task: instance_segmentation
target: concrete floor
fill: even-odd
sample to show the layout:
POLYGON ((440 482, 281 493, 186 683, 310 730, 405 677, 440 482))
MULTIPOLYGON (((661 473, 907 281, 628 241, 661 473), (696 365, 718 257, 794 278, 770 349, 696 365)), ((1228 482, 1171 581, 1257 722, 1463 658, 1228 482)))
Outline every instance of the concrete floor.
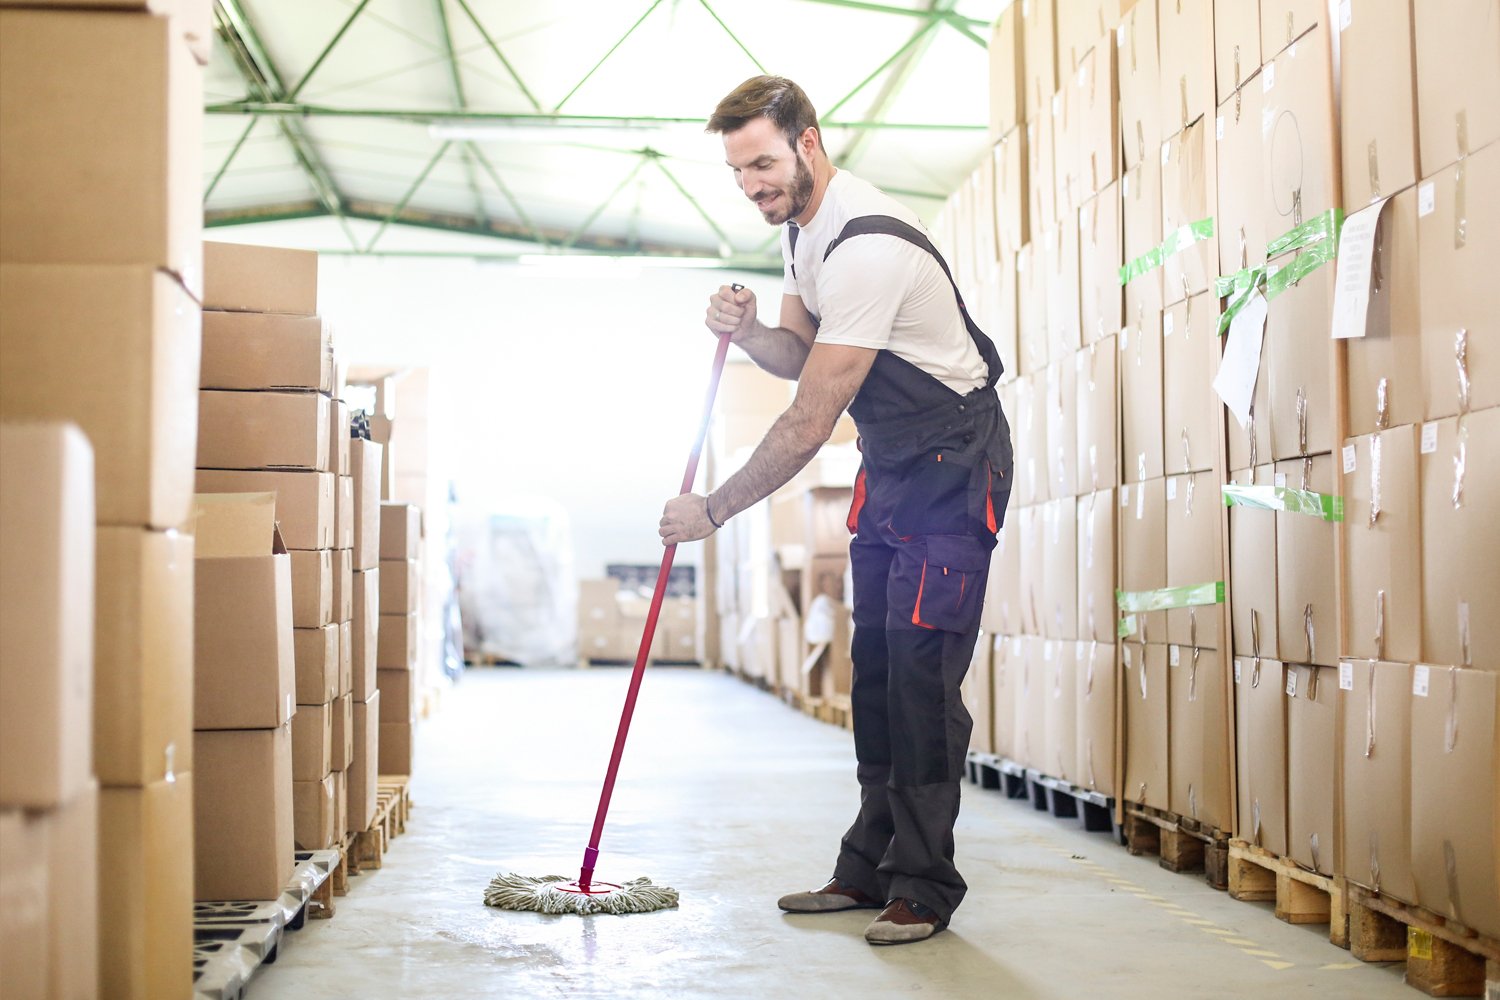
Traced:
POLYGON ((598 878, 619 881, 644 874, 681 890, 678 910, 633 916, 555 917, 492 910, 481 905, 482 890, 496 871, 576 876, 627 682, 626 670, 558 671, 482 670, 469 674, 419 730, 413 819, 378 871, 356 878, 334 917, 288 936, 280 959, 252 982, 248 998, 598 998, 637 995, 683 998, 885 997, 892 996, 1043 998, 1405 998, 1419 995, 1401 983, 1402 966, 1365 966, 1326 942, 1326 928, 1289 926, 1274 919, 1270 904, 1237 903, 1196 877, 1166 873, 1153 858, 1133 858, 1110 840, 968 784, 958 830, 959 864, 971 888, 950 929, 924 944, 876 949, 862 941, 871 911, 792 917, 774 907, 780 893, 822 884, 856 803, 852 739, 723 674, 678 668, 653 670, 646 678, 603 843, 598 878))

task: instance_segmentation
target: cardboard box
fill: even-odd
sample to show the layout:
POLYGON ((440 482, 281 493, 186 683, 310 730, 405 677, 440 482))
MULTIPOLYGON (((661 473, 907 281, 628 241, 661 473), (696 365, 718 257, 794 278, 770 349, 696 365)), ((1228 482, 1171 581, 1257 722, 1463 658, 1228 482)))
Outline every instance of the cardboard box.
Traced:
POLYGON ((417 660, 418 615, 413 614, 380 614, 379 619, 378 649, 376 662, 378 668, 413 670, 417 660))
MULTIPOLYGON (((1063 85, 1052 97, 1049 105, 1051 113, 1053 187, 1055 199, 1052 228, 1065 225, 1072 229, 1076 228, 1076 213, 1084 198, 1083 182, 1077 175, 1083 121, 1077 93, 1071 88, 1065 74, 1063 85)), ((1072 307, 1075 312, 1077 307, 1075 295, 1072 307)), ((1076 248, 1071 259, 1076 262, 1076 248)))
MULTIPOLYGON (((1257 65, 1248 81, 1219 106, 1215 123, 1215 182, 1217 205, 1215 228, 1219 253, 1219 275, 1232 275, 1242 269, 1264 264, 1267 247, 1273 234, 1268 232, 1264 202, 1266 186, 1265 173, 1268 161, 1262 117, 1264 93, 1257 65)), ((1230 5, 1244 9, 1243 3, 1230 5)))
POLYGON ((1023 762, 1026 766, 1038 769, 1048 769, 1047 752, 1052 742, 1047 727, 1048 719, 1047 706, 1051 693, 1047 669, 1047 656, 1050 640, 1034 637, 1027 639, 1027 675, 1023 689, 1025 700, 1022 709, 1027 717, 1026 728, 1023 734, 1023 762))
POLYGON ((1118 274, 1123 264, 1120 193, 1117 182, 1112 182, 1081 207, 1078 219, 1080 268, 1080 318, 1082 342, 1087 346, 1114 335, 1123 324, 1123 293, 1118 274))
POLYGON ((380 546, 379 551, 381 560, 419 559, 422 533, 420 508, 410 504, 382 503, 380 515, 380 546))
POLYGON ((354 525, 354 482, 352 476, 342 475, 336 478, 333 522, 334 526, 331 547, 342 550, 353 550, 355 538, 354 525))
POLYGON ((1253 77, 1262 65, 1261 54, 1260 23, 1258 4, 1251 4, 1238 0, 1215 0, 1213 7, 1216 91, 1220 105, 1231 99, 1230 95, 1253 77))
POLYGON ((332 743, 330 757, 330 766, 333 771, 340 772, 348 769, 353 753, 353 699, 351 694, 345 693, 334 700, 332 713, 332 743))
POLYGON ((1232 824, 1232 787, 1229 769, 1229 741, 1226 681, 1223 656, 1215 649, 1172 644, 1166 648, 1170 691, 1168 743, 1171 811, 1218 830, 1228 830, 1232 824))
POLYGON ((1024 245, 1016 254, 1018 319, 1018 340, 1017 371, 1022 375, 1032 375, 1046 368, 1050 344, 1047 332, 1047 272, 1040 242, 1024 245))
POLYGON ((1375 660, 1347 660, 1340 663, 1342 774, 1342 846, 1343 870, 1350 880, 1412 904, 1417 899, 1411 864, 1412 775, 1411 770, 1411 665, 1375 660))
POLYGON ((320 705, 299 705, 291 720, 292 778, 294 782, 317 781, 330 772, 332 767, 333 727, 334 703, 320 705))
POLYGON ((1162 146, 1162 238, 1182 240, 1186 245, 1175 251, 1165 253, 1162 271, 1164 302, 1170 304, 1212 289, 1219 261, 1217 228, 1206 238, 1188 234, 1183 230, 1206 220, 1213 220, 1217 211, 1216 120, 1211 108, 1203 118, 1164 142, 1162 146))
MULTIPOLYGON (((98 997, 100 988, 99 949, 99 788, 90 778, 81 791, 58 808, 35 818, 44 826, 48 889, 53 903, 48 907, 49 927, 46 948, 50 992, 45 995, 69 1000, 98 997)), ((9 985, 11 969, 8 961, 4 964, 5 980, 9 985)))
POLYGON ((1415 662, 1422 655, 1422 547, 1421 484, 1418 473, 1418 428, 1409 425, 1350 440, 1342 451, 1344 514, 1344 620, 1346 629, 1342 646, 1345 656, 1415 662))
MULTIPOLYGON (((1269 410, 1261 410, 1256 399, 1256 423, 1269 416, 1271 453, 1277 460, 1330 451, 1336 446, 1334 420, 1337 411, 1332 349, 1325 332, 1331 329, 1336 268, 1326 263, 1269 302, 1265 334, 1266 349, 1259 380, 1268 383, 1269 410)), ((1291 263, 1295 253, 1274 259, 1268 266, 1268 273, 1291 263)))
POLYGON ((1045 504, 1039 504, 1017 510, 1018 517, 1012 521, 1019 529, 1021 573, 1016 580, 1021 611, 1021 632, 1029 636, 1038 636, 1042 634, 1046 617, 1046 609, 1045 504))
MULTIPOLYGON (((1119 491, 1120 589, 1127 593, 1155 591, 1167 587, 1167 555, 1165 479, 1153 479, 1121 486, 1119 491)), ((1166 639, 1166 611, 1159 610, 1127 615, 1127 623, 1134 626, 1137 641, 1155 642, 1166 639)))
MULTIPOLYGON (((1012 257, 1032 239, 1029 221, 1029 157, 1027 149, 1028 130, 1022 125, 1012 129, 995 144, 993 151, 994 195, 995 224, 1001 260, 1012 257)), ((1003 270, 1008 280, 1013 268, 1003 270)))
MULTIPOLYGON (((199 385, 200 389, 251 390, 309 390, 330 394, 333 389, 333 347, 331 327, 322 318, 269 313, 230 312, 209 310, 203 316, 203 342, 199 385)), ((335 443, 334 435, 330 435, 330 445, 335 443)))
POLYGON ((195 899, 204 900, 275 900, 291 878, 293 867, 292 744, 290 723, 278 728, 195 732, 196 792, 194 797, 195 899))
POLYGON ((1163 386, 1172 388, 1165 393, 1163 415, 1166 438, 1163 443, 1166 470, 1176 472, 1199 472, 1213 469, 1218 465, 1222 443, 1221 402, 1212 385, 1220 364, 1220 338, 1217 332, 1217 303, 1211 293, 1203 293, 1172 306, 1163 314, 1163 386))
POLYGON ((1047 431, 1046 370, 1039 374, 1035 373, 1022 376, 1017 383, 1017 411, 1015 415, 1012 498, 1017 505, 1025 506, 1044 501, 1049 495, 1047 431))
POLYGON ((1369 3, 1342 8, 1338 37, 1340 50, 1339 126, 1341 131, 1342 185, 1344 203, 1348 212, 1413 185, 1421 176, 1417 165, 1416 100, 1412 5, 1407 3, 1369 3))
POLYGON ((402 723, 411 724, 416 721, 416 679, 412 671, 384 669, 378 672, 378 687, 382 694, 380 723, 402 723))
POLYGON ((847 558, 850 536, 847 520, 853 500, 853 489, 841 487, 817 487, 804 492, 801 510, 803 518, 802 533, 808 556, 839 556, 847 558))
POLYGON ((1042 629, 1042 634, 1050 638, 1073 641, 1079 637, 1078 607, 1079 603, 1077 534, 1078 518, 1078 504, 1075 498, 1069 497, 1049 502, 1043 508, 1043 547, 1046 569, 1042 629))
POLYGON ((1076 350, 1060 352, 1061 360, 1047 368, 1045 399, 1048 450, 1046 466, 1050 495, 1054 497, 1073 497, 1079 492, 1077 455, 1072 451, 1078 439, 1077 375, 1074 360, 1076 350))
POLYGON ((1012 635, 1021 631, 1021 589, 1020 584, 1021 554, 1020 529, 1017 517, 1011 516, 998 533, 996 547, 992 550, 984 602, 981 615, 981 628, 993 635, 1012 635))
POLYGON ((1500 408, 1473 413, 1463 420, 1467 443, 1460 443, 1458 421, 1452 418, 1423 426, 1420 452, 1422 548, 1422 662, 1500 670, 1500 560, 1492 559, 1497 500, 1500 496, 1500 465, 1480 457, 1500 454, 1500 408))
POLYGON ((191 769, 195 676, 194 655, 195 581, 194 538, 187 534, 124 528, 99 528, 96 539, 95 655, 94 674, 94 770, 102 785, 141 787, 191 769))
MULTIPOLYGON (((1123 259, 1124 266, 1129 267, 1157 249, 1162 244, 1162 171, 1160 158, 1154 154, 1126 172, 1121 179, 1123 259)), ((1160 314, 1164 304, 1163 273, 1161 266, 1155 266, 1131 278, 1124 286, 1125 311, 1124 322, 1126 327, 1141 327, 1149 317, 1160 314)))
POLYGON ((1021 0, 1021 10, 1023 41, 1023 63, 1025 74, 1024 98, 1026 114, 1036 113, 1057 89, 1056 25, 1057 21, 1056 0, 1021 0))
POLYGON ((353 614, 352 607, 353 565, 352 550, 344 549, 332 553, 333 570, 332 579, 333 592, 332 603, 332 612, 334 621, 341 624, 352 621, 353 614))
POLYGON ((1327 4, 1322 0, 1260 0, 1260 26, 1261 50, 1264 58, 1268 60, 1291 45, 1321 22, 1326 24, 1327 4))
POLYGON ((6 612, 0 622, 0 806, 38 809, 56 807, 84 790, 92 775, 95 555, 93 454, 87 440, 75 426, 61 424, 0 425, 0 604, 6 612))
POLYGON ((1448 5, 1413 3, 1419 157, 1421 175, 1429 176, 1449 166, 1463 154, 1480 149, 1500 138, 1500 64, 1493 56, 1500 48, 1500 22, 1493 0, 1459 0, 1448 5))
POLYGON ((1235 835, 1278 856, 1287 856, 1287 749, 1287 699, 1284 693, 1286 667, 1275 659, 1235 657, 1233 673, 1235 689, 1237 784, 1239 804, 1235 835))
MULTIPOLYGON (((195 298, 202 293, 203 72, 181 40, 182 26, 165 17, 6 9, 0 15, 0 134, 0 192, 0 230, 8 234, 0 259, 10 262, 86 265, 142 265, 174 272, 195 298)), ((105 302, 95 301, 82 307, 100 309, 105 302)))
POLYGON ((413 613, 417 611, 420 592, 419 562, 414 559, 382 559, 380 565, 380 606, 383 614, 413 613))
POLYGON ((1108 796, 1115 795, 1117 762, 1116 745, 1116 697, 1115 646, 1113 642, 1090 641, 1077 643, 1075 654, 1077 661, 1076 784, 1108 796))
POLYGON ((1158 101, 1161 108, 1161 133, 1155 141, 1164 141, 1204 116, 1212 119, 1217 104, 1215 63, 1214 2, 1160 4, 1158 11, 1159 78, 1158 101))
POLYGON ((1044 239, 1044 260, 1047 268, 1046 285, 1048 298, 1047 313, 1049 343, 1048 355, 1052 365, 1067 361, 1082 344, 1080 312, 1079 236, 1074 215, 1068 214, 1066 220, 1047 232, 1044 239))
POLYGON ((353 513, 353 545, 356 571, 368 571, 377 569, 380 553, 380 490, 381 446, 365 439, 353 439, 351 443, 351 476, 354 488, 353 513))
POLYGON ((661 630, 661 659, 674 662, 694 662, 702 660, 702 653, 696 630, 690 629, 685 631, 674 625, 661 630))
POLYGON ((1321 25, 1278 54, 1261 73, 1263 145, 1266 158, 1265 177, 1267 183, 1264 207, 1267 233, 1272 240, 1340 205, 1338 155, 1329 33, 1325 24, 1321 25))
POLYGON ((296 628, 317 628, 335 622, 333 614, 333 563, 332 550, 294 550, 290 552, 293 622, 296 628))
POLYGON ((213 33, 211 4, 198 0, 75 0, 0 0, 0 7, 61 9, 83 9, 110 12, 140 11, 172 18, 173 25, 189 48, 199 65, 207 65, 213 33))
POLYGON ((1072 641, 1049 641, 1045 643, 1043 657, 1046 741, 1043 759, 1038 766, 1045 774, 1078 784, 1077 759, 1078 736, 1077 659, 1077 643, 1072 641))
POLYGON ((344 622, 339 625, 339 689, 341 693, 350 693, 353 689, 353 622, 344 622))
POLYGON ((618 621, 619 613, 617 596, 619 588, 618 580, 611 578, 597 580, 585 579, 579 581, 578 618, 580 629, 586 625, 602 628, 613 628, 618 621))
POLYGON ((326 427, 330 402, 326 395, 308 392, 249 392, 201 390, 199 394, 199 426, 197 465, 201 468, 234 469, 303 469, 330 472, 326 427))
POLYGON ((48 990, 49 966, 36 958, 48 951, 52 906, 47 859, 47 830, 44 820, 15 809, 0 811, 0 968, 3 972, 7 995, 14 993, 29 997, 44 997, 48 990))
POLYGON ((1467 408, 1472 411, 1500 405, 1500 353, 1495 346, 1500 337, 1500 319, 1484 303, 1487 296, 1474 294, 1493 278, 1493 263, 1500 254, 1500 143, 1467 157, 1461 169, 1449 166, 1420 184, 1417 193, 1424 416, 1429 421, 1461 412, 1457 345, 1462 330, 1468 387, 1467 408), (1459 174, 1463 176, 1462 211, 1459 207, 1459 174))
POLYGON ((282 313, 303 316, 317 316, 317 253, 308 251, 213 242, 205 242, 202 249, 205 275, 203 301, 205 309, 263 313, 282 313))
POLYGON ((342 838, 343 831, 337 827, 337 811, 335 801, 335 778, 331 772, 317 781, 293 781, 293 834, 296 850, 320 850, 335 846, 342 838))
POLYGON ((345 838, 350 825, 348 819, 348 800, 349 776, 347 771, 340 770, 332 773, 334 783, 335 829, 339 834, 341 840, 345 838))
POLYGON ((1373 276, 1364 337, 1346 340, 1347 422, 1350 435, 1370 434, 1382 425, 1391 427, 1421 422, 1424 414, 1423 348, 1421 321, 1418 248, 1417 188, 1410 187, 1391 198, 1384 208, 1377 232, 1373 276))
POLYGON ((1097 48, 1116 45, 1113 31, 1119 20, 1119 4, 1114 0, 1070 0, 1059 5, 1056 14, 1059 76, 1075 70, 1097 48))
POLYGON ((1163 136, 1167 105, 1162 105, 1159 87, 1160 68, 1157 23, 1157 3, 1136 3, 1122 14, 1115 41, 1118 51, 1118 78, 1120 127, 1123 143, 1123 164, 1125 169, 1135 168, 1145 161, 1155 161, 1160 141, 1163 136))
POLYGON ((335 397, 330 408, 330 462, 335 473, 343 478, 351 475, 350 458, 351 422, 348 404, 337 397, 337 389, 334 389, 335 397))
POLYGON ((1115 637, 1115 556, 1116 550, 1114 489, 1104 489, 1081 496, 1077 502, 1077 520, 1078 596, 1077 617, 1079 638, 1113 644, 1115 637))
POLYGON ((1077 417, 1077 432, 1075 448, 1077 487, 1079 494, 1117 484, 1119 479, 1117 344, 1113 335, 1082 350, 1074 355, 1077 417))
POLYGON ((1119 177, 1121 134, 1119 129, 1116 60, 1117 50, 1112 37, 1101 32, 1093 37, 1099 42, 1081 56, 1072 79, 1080 125, 1076 174, 1080 179, 1080 197, 1084 199, 1104 190, 1119 177))
POLYGON ((275 526, 274 494, 201 494, 195 501, 194 642, 194 729, 274 729, 290 719, 296 685, 294 640, 291 617, 293 584, 289 559, 275 526))
POLYGON ((414 726, 410 723, 383 723, 379 723, 379 773, 383 775, 410 775, 413 771, 413 758, 414 726))
POLYGON ((1305 868, 1328 876, 1338 869, 1335 808, 1338 801, 1337 776, 1340 767, 1337 752, 1339 738, 1336 723, 1338 694, 1336 669, 1314 666, 1288 665, 1286 678, 1287 714, 1288 836, 1289 856, 1305 868))
POLYGON ((99 869, 111 888, 99 895, 99 965, 106 1000, 150 1000, 191 995, 193 975, 194 848, 204 840, 195 836, 195 795, 193 775, 183 770, 169 780, 161 780, 136 788, 103 787, 99 797, 99 869))
POLYGON ((1027 176, 1029 181, 1028 215, 1032 237, 1031 243, 1034 247, 1042 241, 1038 238, 1058 224, 1058 181, 1054 145, 1056 122, 1050 113, 1050 103, 1045 111, 1038 110, 1026 125, 1027 176))
MULTIPOLYGON (((1271 372, 1281 352, 1277 345, 1268 337, 1263 340, 1261 365, 1253 393, 1249 421, 1242 427, 1237 418, 1225 419, 1228 461, 1231 469, 1255 466, 1272 460, 1277 450, 1273 447, 1273 424, 1270 394, 1271 372)), ((1308 349, 1327 349, 1327 344, 1320 338, 1309 338, 1308 349)))
POLYGON ((201 469, 196 472, 196 492, 201 493, 249 493, 274 492, 276 496, 276 516, 283 540, 290 549, 330 549, 336 547, 336 478, 330 473, 307 471, 270 471, 201 469))
POLYGON ((1010 5, 1003 10, 995 21, 989 44, 989 116, 990 138, 993 142, 1012 130, 1024 120, 1026 110, 1024 101, 1025 87, 1022 20, 1019 5, 1010 5))
MULTIPOLYGON (((1030 754, 1031 746, 1031 729, 1036 728, 1039 741, 1042 734, 1043 719, 1037 719, 1034 727, 1031 720, 1031 637, 1016 636, 1010 639, 1011 646, 1005 664, 1006 684, 1013 707, 1013 714, 1007 727, 1009 734, 1008 758, 1024 765, 1030 754)), ((1040 673, 1038 673, 1037 687, 1041 686, 1040 673)), ((1002 728, 997 719, 997 731, 1002 728)))
MULTIPOLYGON (((1218 583, 1225 580, 1221 513, 1223 504, 1217 472, 1207 471, 1166 478, 1165 484, 1166 510, 1166 587, 1179 587, 1218 583)), ((1223 604, 1219 603, 1166 610, 1166 641, 1190 647, 1223 648, 1223 604)))
POLYGON ((1429 668, 1418 664, 1413 670, 1411 709, 1411 835, 1412 863, 1418 904, 1490 937, 1500 932, 1500 792, 1496 754, 1497 706, 1497 675, 1491 671, 1429 668))
MULTIPOLYGON (((0 419, 76 422, 94 447, 96 523, 179 529, 190 511, 198 418, 196 393, 200 313, 196 303, 170 275, 143 267, 32 266, 0 264, 0 351, 7 361, 0 369, 0 419)), ((25 201, 38 200, 41 191, 23 184, 12 188, 8 178, 3 187, 26 192, 25 201)), ((6 11, 5 19, 31 16, 6 11)), ((194 217, 202 213, 194 196, 194 217)), ((110 219, 121 219, 111 207, 110 219)))
POLYGON ((354 575, 353 617, 351 635, 352 690, 357 701, 368 700, 368 696, 375 688, 379 641, 380 612, 379 605, 379 579, 378 570, 356 571, 354 575))
POLYGON ((610 626, 580 625, 578 637, 579 657, 591 661, 613 661, 634 660, 638 649, 640 638, 639 632, 627 633, 618 623, 610 626))
POLYGON ((1021 655, 1017 652, 1013 660, 1012 649, 1018 646, 1021 640, 1003 636, 994 636, 982 632, 979 642, 991 645, 990 672, 992 753, 1014 760, 1014 735, 1017 691, 1019 683, 1019 670, 1014 661, 1021 655))
POLYGON ((1145 314, 1138 325, 1127 325, 1118 337, 1122 431, 1122 476, 1128 482, 1161 477, 1165 472, 1163 446, 1164 435, 1163 340, 1163 313, 1145 314))
POLYGON ((994 733, 992 675, 991 666, 992 644, 991 637, 982 633, 977 641, 966 672, 960 686, 963 703, 972 721, 968 745, 970 749, 985 753, 994 753, 994 733))
MULTIPOLYGON (((1274 659, 1279 656, 1279 633, 1277 577, 1277 516, 1271 511, 1236 505, 1228 509, 1229 551, 1229 596, 1233 651, 1236 656, 1258 656, 1274 659)), ((1246 469, 1233 473, 1229 482, 1242 485, 1273 486, 1275 477, 1273 466, 1265 465, 1252 470, 1246 469)))
POLYGON ((1168 710, 1169 700, 1167 646, 1159 644, 1142 644, 1127 640, 1119 642, 1123 671, 1122 676, 1124 710, 1125 782, 1121 795, 1127 801, 1162 809, 1170 809, 1168 710))
MULTIPOLYGON (((1332 666, 1338 663, 1337 580, 1338 573, 1335 552, 1336 524, 1303 513, 1276 512, 1276 566, 1279 640, 1279 656, 1305 663, 1332 666)), ((1331 455, 1319 455, 1306 462, 1300 460, 1278 463, 1275 468, 1276 484, 1334 496, 1339 486, 1331 455)))

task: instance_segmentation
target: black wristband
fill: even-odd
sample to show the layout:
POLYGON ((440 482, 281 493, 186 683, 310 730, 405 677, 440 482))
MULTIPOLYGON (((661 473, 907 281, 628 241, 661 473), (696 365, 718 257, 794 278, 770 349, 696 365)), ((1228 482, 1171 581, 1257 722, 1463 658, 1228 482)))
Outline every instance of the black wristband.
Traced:
POLYGON ((705 515, 712 525, 717 529, 722 529, 725 525, 717 521, 712 517, 710 502, 710 496, 705 496, 705 515))

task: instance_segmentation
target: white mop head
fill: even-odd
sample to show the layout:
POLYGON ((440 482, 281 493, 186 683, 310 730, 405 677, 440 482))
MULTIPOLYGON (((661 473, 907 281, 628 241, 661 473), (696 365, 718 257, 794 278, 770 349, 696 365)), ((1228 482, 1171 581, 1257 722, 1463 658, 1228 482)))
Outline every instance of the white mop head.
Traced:
POLYGON ((616 914, 639 913, 677 907, 679 895, 676 889, 656 884, 644 877, 623 883, 620 887, 607 893, 589 894, 565 891, 559 887, 570 882, 565 876, 532 877, 508 873, 497 875, 485 890, 485 905, 508 910, 529 911, 547 914, 572 914, 587 915, 603 913, 616 914))

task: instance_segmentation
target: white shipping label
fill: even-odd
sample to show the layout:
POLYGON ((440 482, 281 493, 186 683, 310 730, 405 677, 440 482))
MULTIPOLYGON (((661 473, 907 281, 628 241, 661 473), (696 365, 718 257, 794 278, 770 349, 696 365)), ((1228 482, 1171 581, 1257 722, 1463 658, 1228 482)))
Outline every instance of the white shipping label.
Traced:
POLYGON ((1258 290, 1252 292, 1250 298, 1231 323, 1220 367, 1212 386, 1243 428, 1248 425, 1260 368, 1268 305, 1262 294, 1258 290))
POLYGON ((1169 645, 1169 666, 1176 667, 1180 665, 1180 646, 1176 645, 1169 645))
POLYGON ((1163 143, 1161 147, 1161 165, 1164 166, 1168 165, 1170 158, 1170 153, 1171 143, 1170 140, 1163 143))
POLYGON ((1437 452, 1438 438, 1438 422, 1429 422, 1422 424, 1420 448, 1421 454, 1431 454, 1437 452))
POLYGON ((1123 197, 1128 199, 1130 195, 1130 174, 1127 172, 1123 179, 1122 186, 1122 191, 1123 197))
POLYGON ((1353 690, 1354 683, 1353 670, 1353 664, 1349 662, 1345 661, 1340 663, 1339 668, 1339 684, 1341 690, 1353 690))
POLYGON ((1171 336, 1175 328, 1175 313, 1169 312, 1163 316, 1163 332, 1164 336, 1171 336))
POLYGON ((1287 485, 1287 477, 1286 473, 1276 473, 1274 476, 1274 486, 1278 488, 1285 488, 1287 485))
POLYGON ((1241 681, 1242 672, 1241 665, 1241 661, 1237 659, 1234 662, 1234 682, 1238 685, 1241 681))
POLYGON ((1128 349, 1130 329, 1128 326, 1121 329, 1119 336, 1119 347, 1122 354, 1126 353, 1128 349))
POLYGON ((1053 95, 1051 104, 1053 117, 1059 116, 1061 107, 1061 92, 1053 95))
POLYGON ((1044 654, 1046 662, 1051 662, 1054 658, 1054 643, 1050 641, 1044 645, 1044 654))
POLYGON ((1131 487, 1127 484, 1121 486, 1120 495, 1120 508, 1128 508, 1129 504, 1130 488, 1131 487))
POLYGON ((1296 668, 1292 667, 1287 669, 1287 676, 1285 692, 1288 697, 1296 697, 1297 685, 1297 678, 1298 676, 1296 668))
POLYGON ((1145 489, 1142 488, 1137 491, 1136 510, 1136 516, 1137 520, 1143 520, 1144 514, 1145 489))
POLYGON ((1175 501, 1177 494, 1177 477, 1169 477, 1166 482, 1166 497, 1169 502, 1175 501))
POLYGON ((1268 92, 1273 89, 1275 81, 1275 74, 1276 64, 1273 62, 1266 64, 1262 72, 1263 92, 1268 92))
POLYGON ((1339 239, 1333 311, 1332 334, 1333 339, 1362 338, 1366 335, 1374 258, 1380 216, 1388 199, 1381 199, 1346 218, 1339 239))
POLYGON ((1414 666, 1412 694, 1423 698, 1428 696, 1430 683, 1430 667, 1423 665, 1414 666))
POLYGON ((1123 48, 1125 44, 1126 34, 1126 24, 1122 23, 1116 28, 1116 40, 1117 48, 1123 48))
POLYGON ((1340 0, 1339 9, 1339 21, 1340 31, 1346 30, 1352 24, 1352 0, 1340 0))
POLYGON ((1435 209, 1435 182, 1429 181, 1420 185, 1418 189, 1418 205, 1419 217, 1424 217, 1432 213, 1435 209))
POLYGON ((1356 462, 1357 450, 1354 445, 1347 445, 1342 448, 1343 462, 1343 471, 1345 475, 1353 474, 1356 470, 1356 462))

